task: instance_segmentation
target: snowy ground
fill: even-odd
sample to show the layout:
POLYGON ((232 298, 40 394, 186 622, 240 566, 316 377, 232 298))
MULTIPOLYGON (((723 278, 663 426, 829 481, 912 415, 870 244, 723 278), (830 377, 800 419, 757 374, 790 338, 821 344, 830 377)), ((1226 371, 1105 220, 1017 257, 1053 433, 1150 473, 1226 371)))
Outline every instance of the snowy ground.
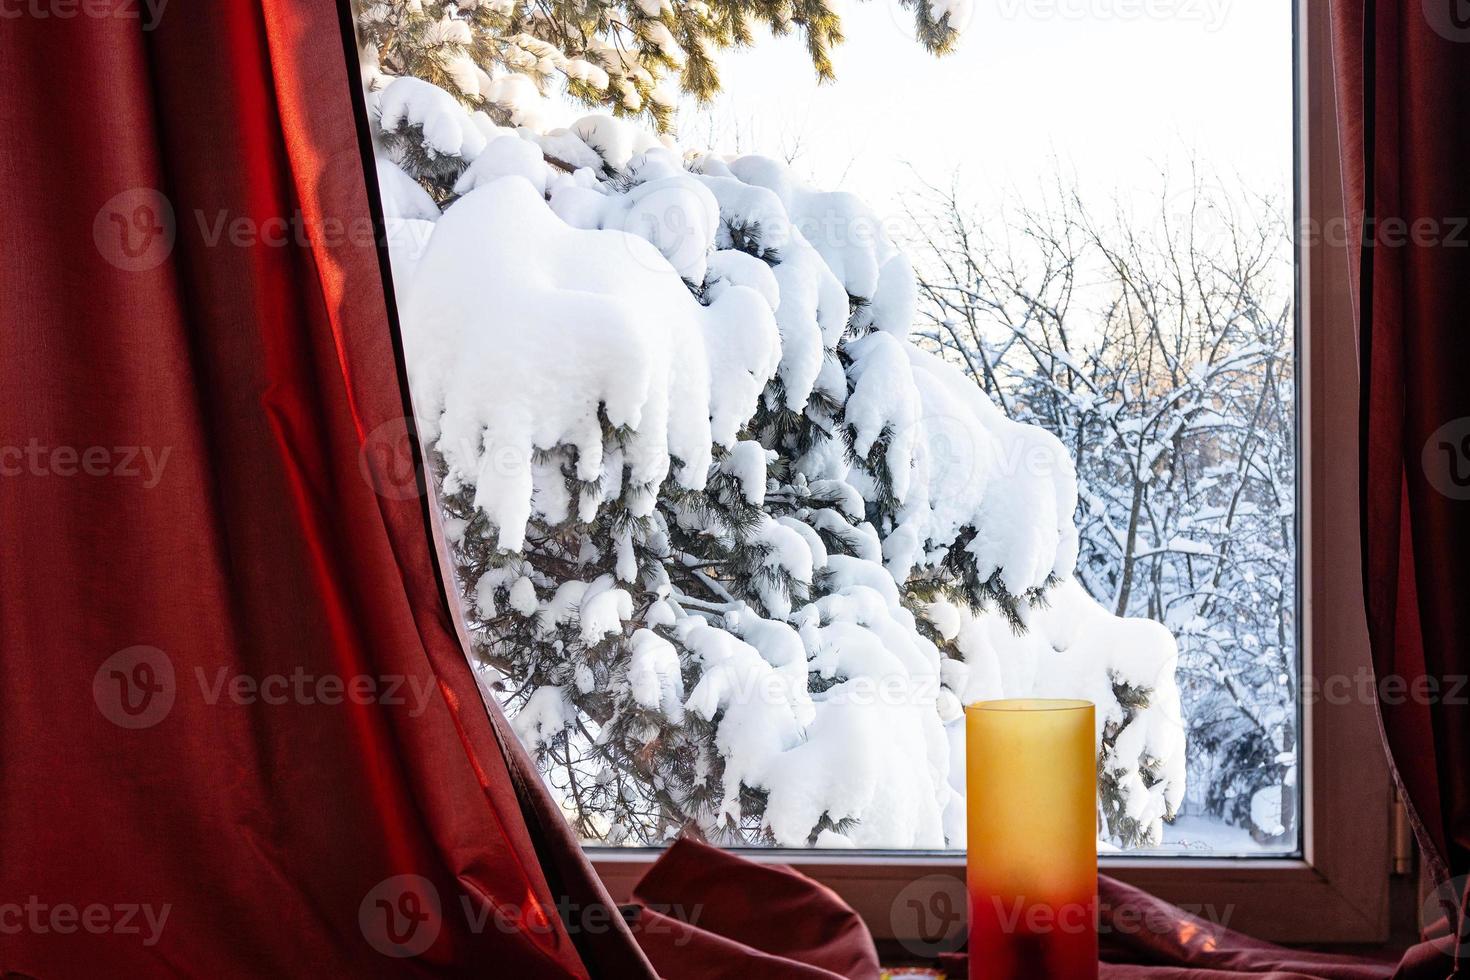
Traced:
POLYGON ((1164 843, 1160 847, 1129 852, 1130 855, 1161 855, 1205 858, 1209 857, 1268 856, 1275 857, 1295 852, 1295 844, 1291 842, 1269 845, 1256 842, 1247 830, 1226 824, 1210 817, 1182 815, 1163 828, 1164 843))

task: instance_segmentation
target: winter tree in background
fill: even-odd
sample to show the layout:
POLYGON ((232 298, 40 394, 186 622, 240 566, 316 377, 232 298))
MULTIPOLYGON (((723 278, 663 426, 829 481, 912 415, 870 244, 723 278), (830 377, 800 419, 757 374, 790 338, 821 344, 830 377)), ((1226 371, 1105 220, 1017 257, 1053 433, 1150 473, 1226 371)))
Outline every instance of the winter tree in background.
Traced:
POLYGON ((1139 214, 1091 215, 1073 190, 1058 186, 988 222, 977 218, 950 189, 922 194, 914 227, 925 229, 921 278, 927 339, 1013 417, 1044 426, 1066 445, 1079 476, 1080 583, 1116 614, 1143 616, 1166 624, 1181 642, 1180 676, 1191 747, 1189 809, 1247 829, 1262 843, 1293 839, 1296 763, 1295 451, 1294 350, 1288 226, 1277 201, 1235 202, 1217 182, 1195 176, 1139 214))
POLYGON ((1158 624, 1111 615, 1071 578, 1077 553, 1075 468, 1066 447, 1043 429, 1010 420, 961 370, 912 343, 918 287, 909 262, 856 197, 808 188, 775 160, 692 152, 628 119, 592 115, 565 129, 498 124, 536 118, 537 89, 511 85, 510 115, 493 116, 421 78, 391 76, 379 57, 366 80, 383 156, 378 165, 414 396, 478 657, 569 818, 586 840, 655 845, 690 827, 715 842, 840 847, 963 847, 963 704, 992 697, 1085 697, 1098 705, 1102 837, 1123 846, 1155 841, 1184 794, 1184 747, 1172 637, 1158 624))

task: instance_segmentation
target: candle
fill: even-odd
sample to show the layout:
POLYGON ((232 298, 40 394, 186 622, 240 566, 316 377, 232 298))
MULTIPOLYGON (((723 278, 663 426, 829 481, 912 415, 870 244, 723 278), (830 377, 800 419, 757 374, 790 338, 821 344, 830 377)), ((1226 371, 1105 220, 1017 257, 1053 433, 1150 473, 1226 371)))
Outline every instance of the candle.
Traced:
POLYGON ((1083 980, 1097 977, 1097 856, 1096 737, 1093 705, 1083 700, 1029 700, 984 701, 967 707, 967 784, 969 931, 970 978, 989 980, 1083 980))

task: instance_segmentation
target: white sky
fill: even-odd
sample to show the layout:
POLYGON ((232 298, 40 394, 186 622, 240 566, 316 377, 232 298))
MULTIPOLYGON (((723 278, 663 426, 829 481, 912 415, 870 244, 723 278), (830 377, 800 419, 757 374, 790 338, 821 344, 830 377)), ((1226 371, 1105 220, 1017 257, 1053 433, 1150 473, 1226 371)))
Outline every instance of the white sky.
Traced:
MULTIPOLYGON (((753 48, 721 57, 725 93, 712 115, 721 150, 779 155, 800 134, 798 167, 818 188, 854 190, 881 214, 894 214, 897 196, 915 187, 912 167, 926 179, 944 184, 958 167, 967 196, 984 205, 1009 188, 1025 192, 1060 168, 1077 177, 1087 198, 1157 189, 1164 166, 1182 175, 1191 154, 1222 178, 1260 190, 1289 191, 1292 151, 1291 0, 978 0, 958 50, 941 59, 927 55, 912 37, 910 15, 891 0, 869 0, 844 5, 845 43, 834 52, 837 83, 818 87, 798 38, 759 38, 753 48)), ((710 140, 709 126, 687 111, 681 118, 681 143, 698 146, 710 140)))

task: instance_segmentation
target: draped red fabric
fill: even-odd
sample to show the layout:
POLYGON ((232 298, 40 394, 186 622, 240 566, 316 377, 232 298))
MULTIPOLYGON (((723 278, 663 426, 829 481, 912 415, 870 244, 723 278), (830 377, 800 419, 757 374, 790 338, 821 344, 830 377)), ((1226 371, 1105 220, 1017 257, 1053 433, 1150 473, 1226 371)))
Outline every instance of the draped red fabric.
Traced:
MULTIPOLYGON (((640 909, 635 933, 663 977, 768 977, 780 980, 829 980, 840 977, 862 980, 880 975, 873 942, 859 916, 828 889, 792 868, 759 864, 693 841, 681 839, 670 847, 633 890, 640 909)), ((1244 975, 1266 980, 1442 980, 1448 973, 1443 957, 1446 941, 1424 945, 1401 963, 1288 949, 1255 939, 1193 915, 1117 880, 1099 877, 1099 924, 1102 980, 1223 980, 1244 975)), ((963 953, 939 957, 947 976, 965 978, 968 961, 963 953)))
POLYGON ((206 2, 5 4, 0 25, 0 319, 0 523, 0 678, 0 973, 39 977, 381 975, 648 976, 652 973, 495 710, 484 706, 445 599, 418 480, 382 464, 410 457, 397 348, 382 287, 343 12, 330 0, 210 0, 206 2))
POLYGON ((880 968, 873 940, 861 918, 838 895, 792 868, 783 865, 759 864, 692 839, 682 838, 672 843, 634 889, 633 898, 640 907, 635 933, 662 977, 768 977, 795 980, 876 980, 880 968))
POLYGON ((1283 948, 1251 937, 1186 912, 1123 882, 1101 875, 1099 882, 1100 931, 1103 960, 1108 961, 1102 975, 1119 980, 1142 980, 1153 975, 1178 980, 1248 974, 1275 977, 1311 977, 1326 980, 1377 980, 1395 975, 1396 965, 1390 960, 1383 961, 1283 948))
MULTIPOLYGON (((633 890, 639 913, 634 931, 662 977, 761 978, 776 980, 870 980, 881 973, 873 942, 860 917, 831 891, 792 868, 760 864, 687 839, 673 844, 633 890)), ((1191 914, 1117 880, 1099 876, 1099 929, 1101 944, 1100 980, 1222 980, 1247 976, 1262 980, 1444 980, 1455 975, 1446 954, 1456 946, 1452 936, 1444 936, 1411 949, 1402 959, 1358 957, 1289 949, 1263 942, 1191 914)), ((964 952, 939 956, 938 965, 952 978, 969 975, 964 952)), ((915 955, 895 954, 900 963, 921 955, 915 955)))
POLYGON ((1410 801, 1425 852, 1438 878, 1470 875, 1470 601, 1470 387, 1463 376, 1470 349, 1465 317, 1470 306, 1470 130, 1463 118, 1470 101, 1470 10, 1456 0, 1332 0, 1334 58, 1345 195, 1350 216, 1362 223, 1361 247, 1351 249, 1356 280, 1361 392, 1361 467, 1364 581, 1373 658, 1383 692, 1391 681, 1402 695, 1380 696, 1381 719, 1394 767, 1410 801))

